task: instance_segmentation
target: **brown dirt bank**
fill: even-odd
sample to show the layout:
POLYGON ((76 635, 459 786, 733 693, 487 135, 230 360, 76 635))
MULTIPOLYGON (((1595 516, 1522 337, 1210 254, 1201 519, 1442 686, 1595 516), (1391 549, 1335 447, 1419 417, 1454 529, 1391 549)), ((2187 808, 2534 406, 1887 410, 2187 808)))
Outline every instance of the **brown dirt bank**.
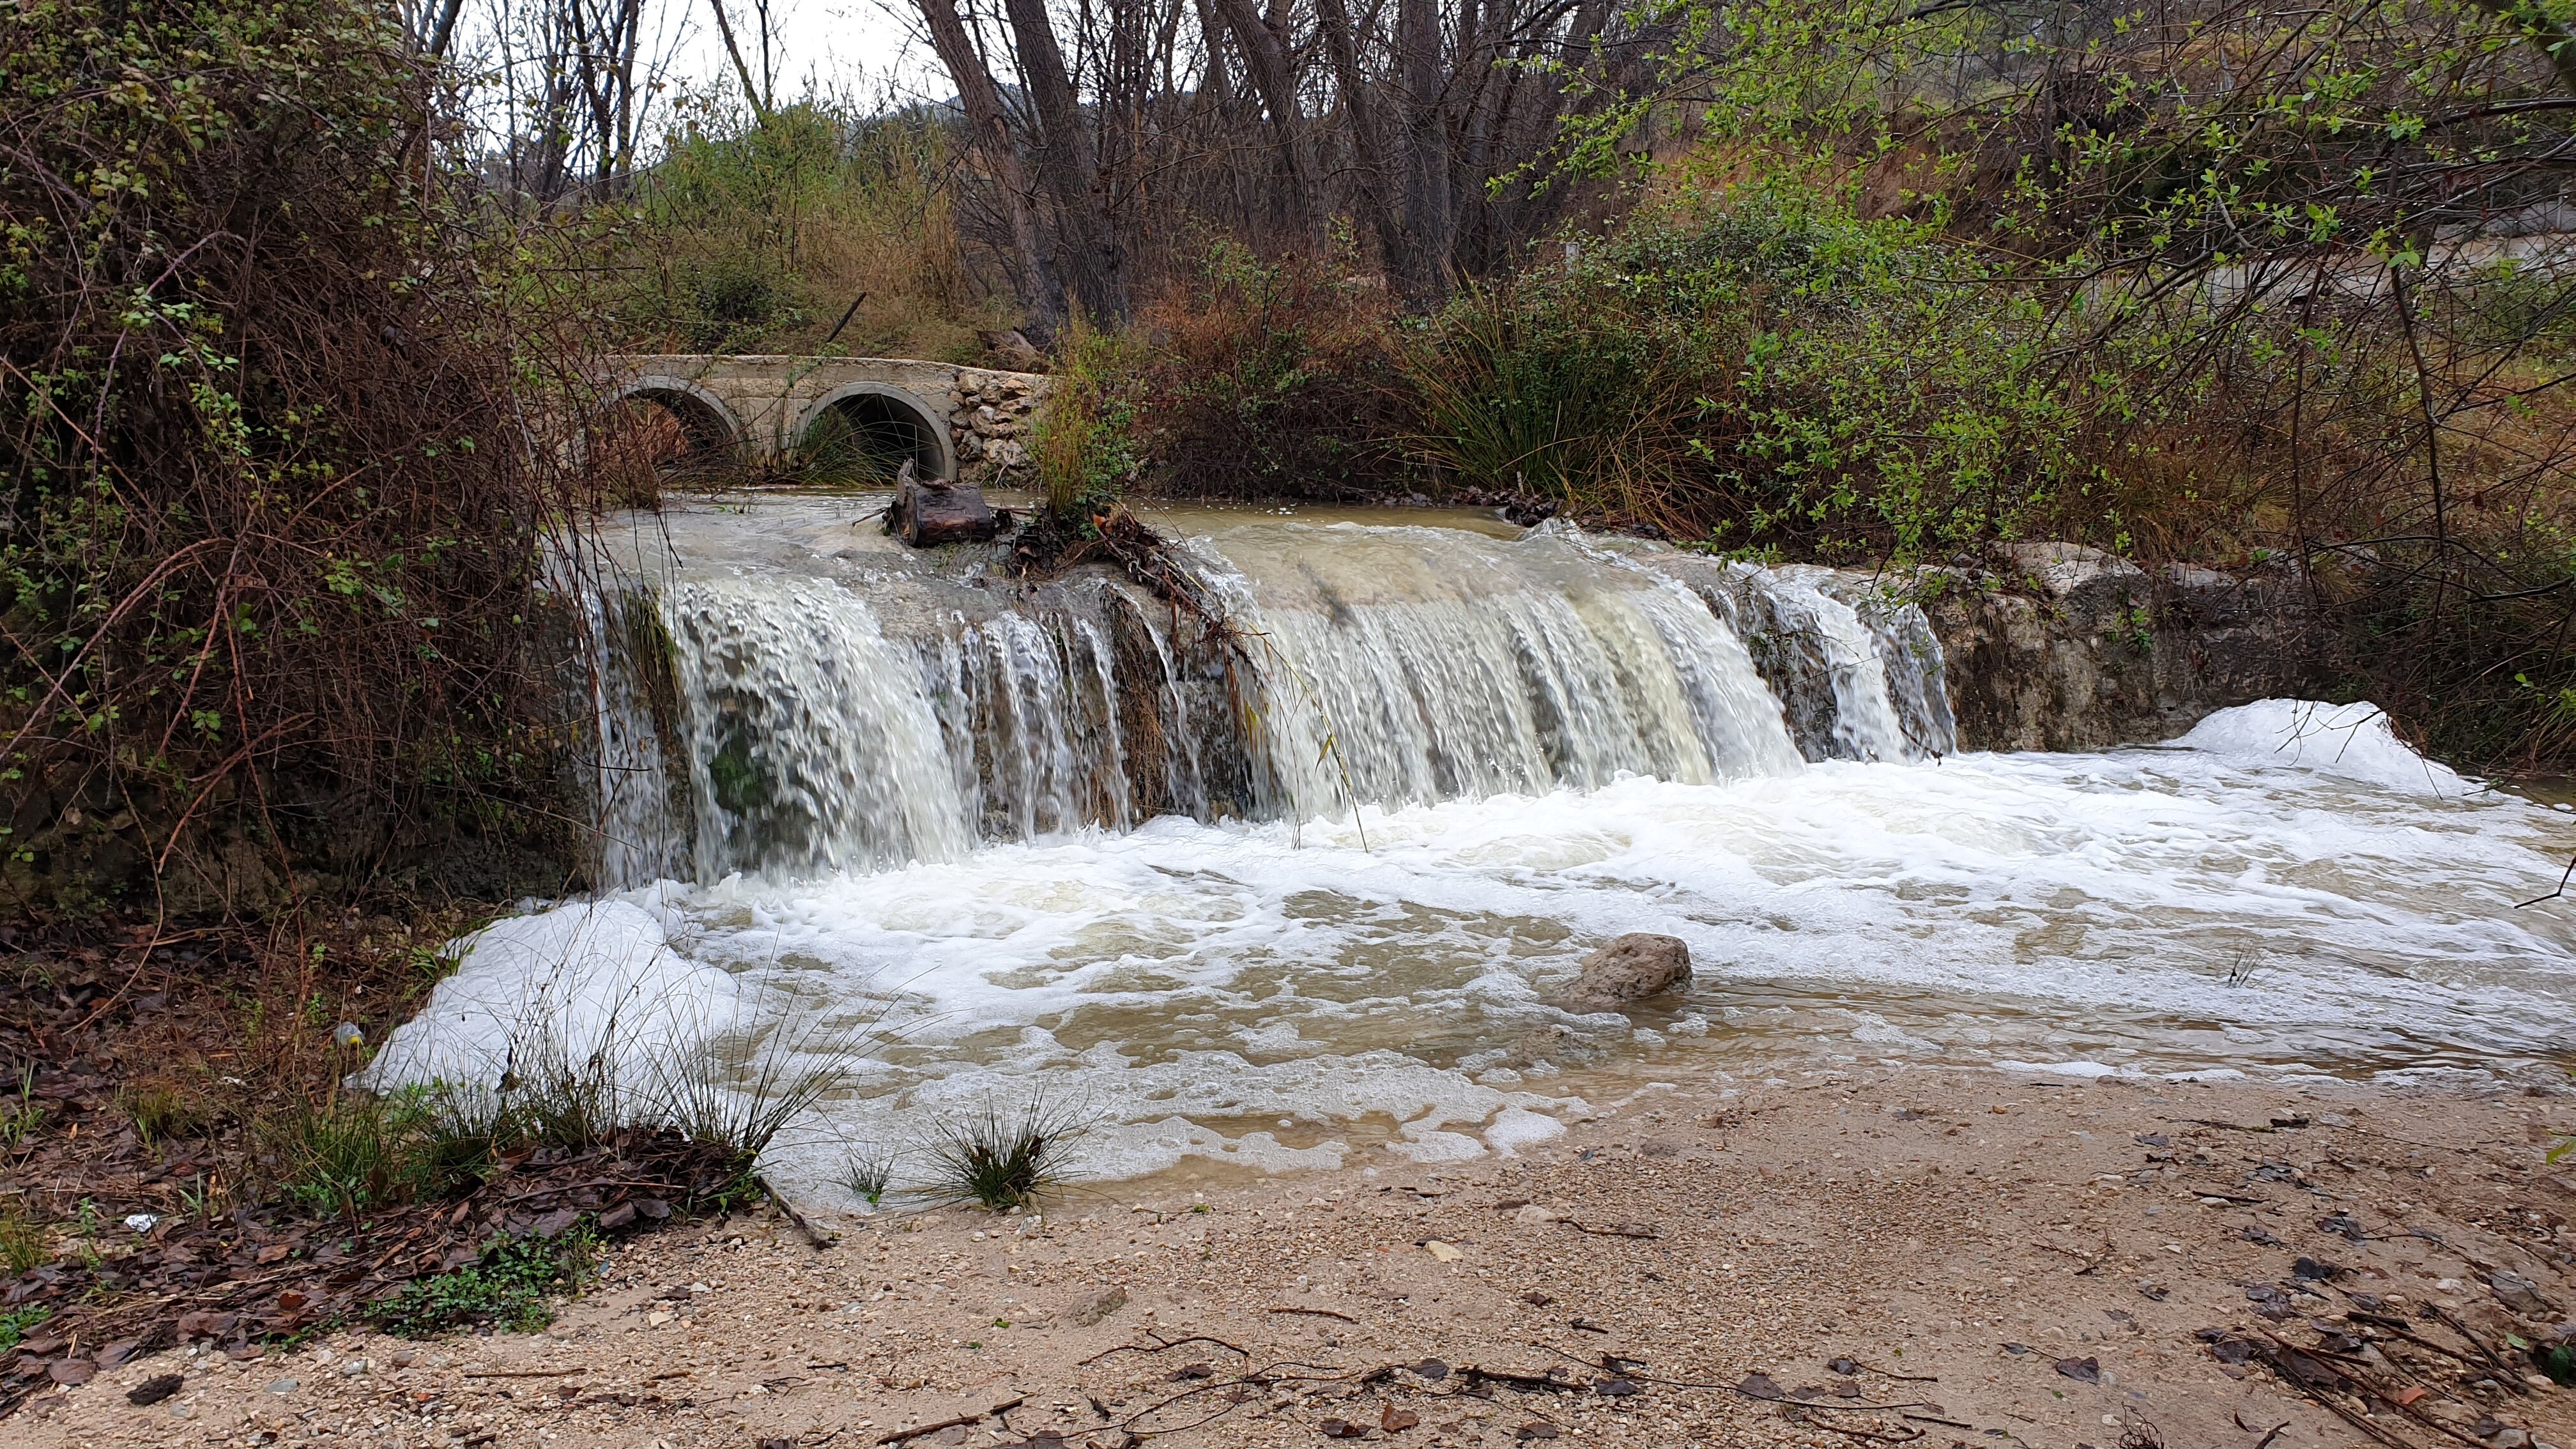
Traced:
POLYGON ((248 1362, 174 1349, 39 1400, 0 1433, 22 1445, 234 1444, 356 1439, 380 1445, 716 1446, 880 1444, 899 1431, 981 1413, 918 1443, 1300 1445, 1332 1433, 1431 1446, 1567 1439, 1611 1444, 2221 1446, 2565 1444, 2576 1430, 2576 1396, 2535 1376, 2529 1353, 2576 1304, 2569 1181, 2544 1159, 2576 1105, 2526 1088, 2078 1081, 1944 1070, 1811 1074, 1767 1087, 1638 1093, 1520 1159, 1429 1170, 1399 1165, 1229 1183, 1152 1180, 1078 1192, 1039 1220, 950 1210, 857 1223, 821 1252, 783 1220, 754 1216, 627 1243, 548 1335, 413 1343, 348 1335, 248 1362), (187 1380, 167 1402, 131 1405, 128 1390, 170 1372, 187 1380))

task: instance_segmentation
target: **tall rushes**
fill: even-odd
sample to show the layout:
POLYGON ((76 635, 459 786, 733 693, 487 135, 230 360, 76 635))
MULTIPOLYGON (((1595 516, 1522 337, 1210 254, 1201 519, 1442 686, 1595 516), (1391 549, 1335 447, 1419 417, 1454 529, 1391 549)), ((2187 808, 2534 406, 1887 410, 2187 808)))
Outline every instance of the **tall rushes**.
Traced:
POLYGON ((749 1160, 756 1160, 825 1100, 849 1090, 857 1064, 888 1039, 882 1016, 841 1017, 766 981, 748 1014, 754 1023, 747 1031, 711 1041, 705 1050, 670 1054, 657 1060, 650 1071, 652 1109, 658 1119, 698 1139, 731 1144, 749 1160))
POLYGON ((1570 511, 1671 528, 1688 528, 1672 494, 1694 468, 1691 428, 1712 367, 1697 348, 1670 345, 1652 319, 1616 311, 1560 307, 1498 286, 1467 290, 1405 356, 1405 375, 1419 402, 1418 428, 1408 441, 1413 459, 1436 473, 1481 491, 1552 499, 1570 511))

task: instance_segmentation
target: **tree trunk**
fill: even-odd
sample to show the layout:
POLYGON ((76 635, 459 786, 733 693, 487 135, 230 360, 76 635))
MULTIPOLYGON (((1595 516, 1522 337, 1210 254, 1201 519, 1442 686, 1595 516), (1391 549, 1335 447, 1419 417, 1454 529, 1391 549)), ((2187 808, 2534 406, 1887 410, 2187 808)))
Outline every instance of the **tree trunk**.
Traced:
POLYGON ((1097 322, 1123 322, 1128 306, 1121 248, 1109 224, 1096 155, 1043 0, 1005 0, 1005 10, 1015 38, 1020 68, 1036 110, 1042 135, 1038 150, 1040 175, 1055 201, 1067 244, 1058 251, 1058 264, 1076 302, 1097 322))
POLYGON ((976 486, 918 479, 908 461, 902 470, 886 518, 886 531, 912 547, 929 547, 947 543, 985 541, 998 535, 1002 523, 976 486))
POLYGON ((723 0, 709 0, 722 45, 733 67, 756 119, 765 124, 767 119, 766 99, 746 61, 733 29, 723 0))
POLYGON ((1443 90, 1442 39, 1437 0, 1398 0, 1398 52, 1406 93, 1407 160, 1404 225, 1408 271, 1400 283, 1408 296, 1421 300, 1436 299, 1445 293, 1453 232, 1449 185, 1450 159, 1443 90))
POLYGON ((1348 126, 1358 192, 1357 205, 1378 240, 1383 268, 1391 282, 1399 283, 1412 270, 1406 253, 1406 239, 1391 202, 1385 139, 1377 121, 1369 83, 1360 71, 1355 39, 1345 0, 1315 0, 1348 126))
POLYGON ((981 151, 997 187, 1004 193, 1013 245, 1010 270, 1014 292, 1029 328, 1044 343, 1051 343, 1066 318, 1066 300, 1056 273, 1051 245, 1038 220, 1031 186, 999 89, 957 13, 954 0, 918 0, 937 53, 956 83, 975 147, 981 151))
POLYGON ((1288 210, 1290 224, 1312 245, 1322 239, 1315 205, 1314 165, 1306 152, 1295 95, 1294 68, 1282 38, 1253 7, 1252 0, 1215 0, 1215 7, 1244 52, 1250 77, 1269 117, 1270 128, 1288 172, 1288 210))

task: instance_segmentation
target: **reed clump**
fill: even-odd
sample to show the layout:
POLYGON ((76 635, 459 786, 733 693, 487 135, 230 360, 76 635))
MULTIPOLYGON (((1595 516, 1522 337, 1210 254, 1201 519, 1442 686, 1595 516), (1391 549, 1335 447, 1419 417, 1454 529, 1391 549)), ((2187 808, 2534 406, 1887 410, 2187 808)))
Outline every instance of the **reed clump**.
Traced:
POLYGON ((1067 1104, 1040 1095, 1008 1108, 989 1098, 977 1108, 938 1120, 923 1147, 929 1164, 928 1192, 952 1201, 972 1202, 998 1213, 1036 1205, 1042 1197, 1064 1186, 1066 1158, 1092 1125, 1089 1115, 1067 1104))

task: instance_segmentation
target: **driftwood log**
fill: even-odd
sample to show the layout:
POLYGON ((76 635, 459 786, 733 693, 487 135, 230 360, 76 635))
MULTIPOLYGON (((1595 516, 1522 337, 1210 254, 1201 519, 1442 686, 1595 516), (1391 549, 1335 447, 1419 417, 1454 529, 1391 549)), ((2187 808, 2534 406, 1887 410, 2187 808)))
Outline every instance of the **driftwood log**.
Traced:
POLYGON ((914 547, 993 539, 1001 530, 1001 520, 975 485, 918 478, 909 459, 897 474, 895 497, 886 514, 886 531, 914 547))

